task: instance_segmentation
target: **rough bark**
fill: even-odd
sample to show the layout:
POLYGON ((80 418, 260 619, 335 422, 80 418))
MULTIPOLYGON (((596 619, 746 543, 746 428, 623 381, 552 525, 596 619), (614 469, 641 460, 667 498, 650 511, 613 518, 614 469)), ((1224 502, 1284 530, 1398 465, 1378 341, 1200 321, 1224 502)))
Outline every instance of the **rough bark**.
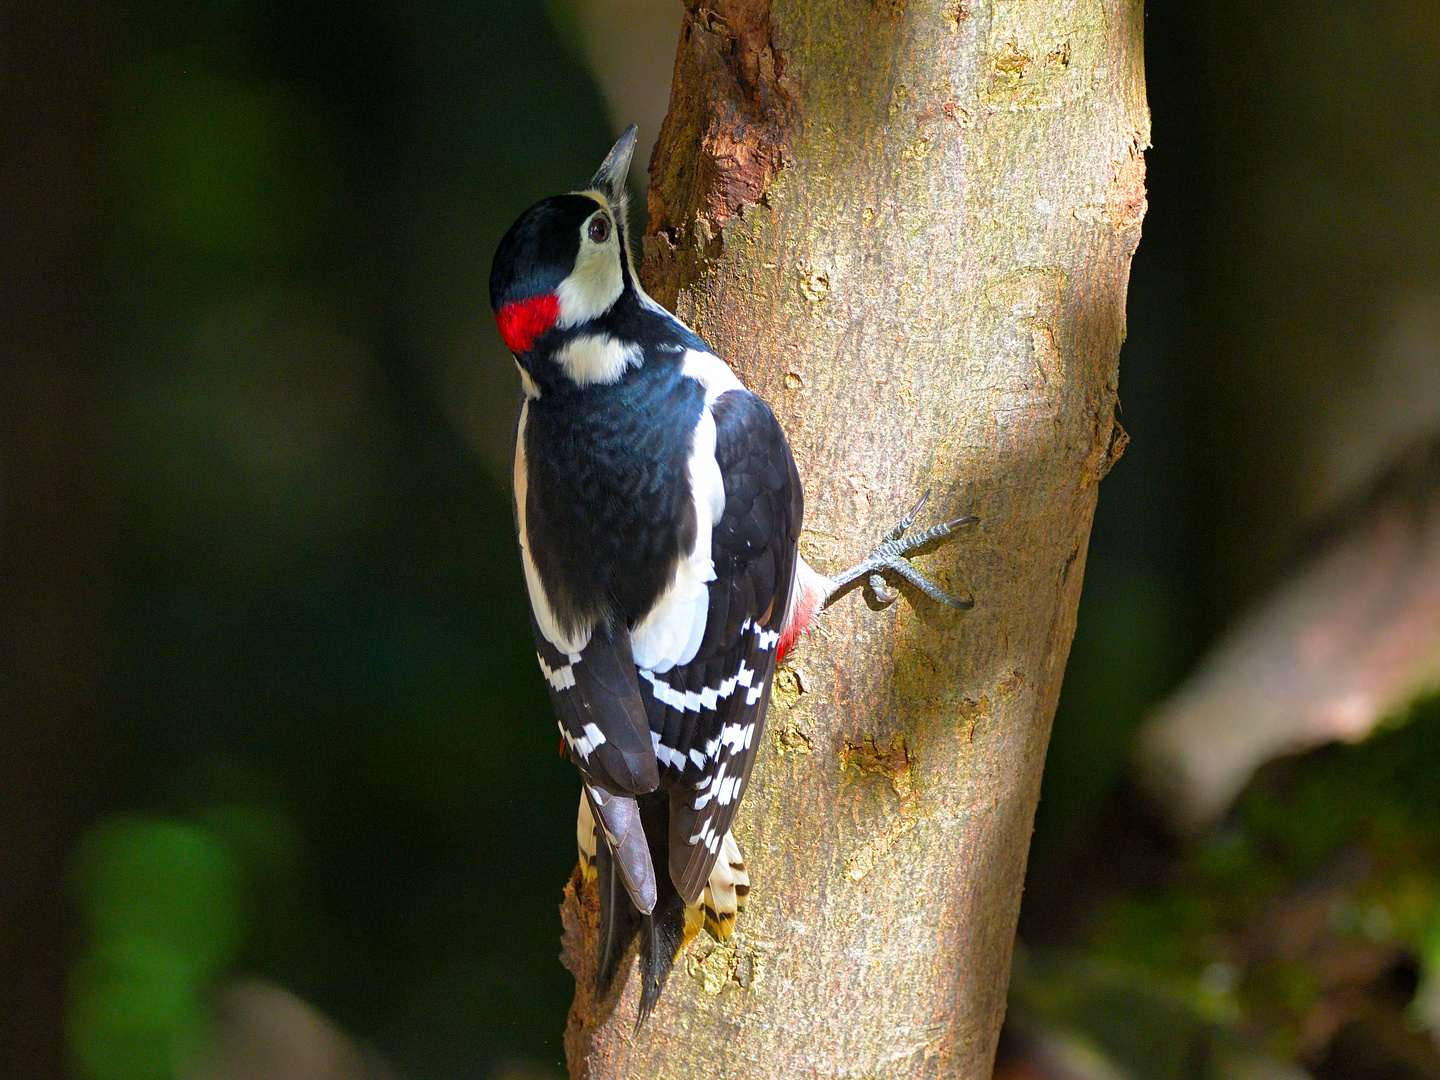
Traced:
POLYGON ((1005 1003, 1011 949, 1044 753, 1073 630, 1097 485, 1124 443, 1114 416, 1127 275, 1145 205, 1142 150, 1148 144, 1139 2, 1055 4, 928 0, 729 0, 689 6, 682 29, 671 108, 654 156, 644 276, 653 294, 684 317, 774 406, 791 439, 808 492, 803 551, 816 567, 835 572, 866 553, 923 489, 934 488, 933 516, 979 515, 980 526, 919 564, 942 584, 977 601, 969 614, 940 607, 907 587, 893 608, 872 611, 857 593, 840 601, 779 672, 765 743, 736 831, 756 883, 734 939, 719 947, 703 935, 682 958, 654 1016, 633 1036, 637 983, 599 1003, 589 996, 595 901, 572 884, 564 908, 567 962, 579 976, 566 1047, 575 1078, 988 1077, 1005 1003))

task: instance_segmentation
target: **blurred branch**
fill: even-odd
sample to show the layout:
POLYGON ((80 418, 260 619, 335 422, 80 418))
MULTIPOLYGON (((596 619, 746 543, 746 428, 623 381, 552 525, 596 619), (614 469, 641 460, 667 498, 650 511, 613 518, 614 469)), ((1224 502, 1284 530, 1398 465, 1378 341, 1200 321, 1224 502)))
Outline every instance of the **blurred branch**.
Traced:
POLYGON ((591 999, 594 899, 571 886, 565 906, 567 963, 578 977, 566 1047, 574 1077, 988 1076, 1004 1005, 1013 933, 1046 741, 1071 638, 1097 484, 1114 457, 1116 370, 1129 268, 1145 206, 1142 150, 1148 143, 1139 4, 1048 6, 939 0, 770 6, 762 0, 687 6, 668 116, 653 161, 645 276, 650 291, 693 324, 778 411, 807 484, 806 558, 833 571, 870 547, 927 486, 937 491, 936 515, 976 512, 981 527, 926 567, 948 588, 977 597, 975 611, 961 617, 912 591, 882 616, 847 598, 778 677, 766 749, 736 829, 757 885, 735 938, 719 947, 702 935, 683 958, 653 1017, 632 1037, 635 983, 603 1002, 591 999), (880 772, 845 747, 890 747, 880 772))
POLYGON ((1356 742, 1367 737, 1377 724, 1440 683, 1440 437, 1411 450, 1363 504, 1342 518, 1293 576, 1212 650, 1193 677, 1148 721, 1140 736, 1137 765, 1140 780, 1175 826, 1187 832, 1201 828, 1223 815, 1258 766, 1273 758, 1337 740, 1356 742))
POLYGON ((279 986, 258 980, 232 982, 215 992, 212 1034, 208 1046, 193 1067, 185 1071, 186 1080, 395 1080, 395 1074, 373 1049, 350 1036, 308 1003, 279 986))

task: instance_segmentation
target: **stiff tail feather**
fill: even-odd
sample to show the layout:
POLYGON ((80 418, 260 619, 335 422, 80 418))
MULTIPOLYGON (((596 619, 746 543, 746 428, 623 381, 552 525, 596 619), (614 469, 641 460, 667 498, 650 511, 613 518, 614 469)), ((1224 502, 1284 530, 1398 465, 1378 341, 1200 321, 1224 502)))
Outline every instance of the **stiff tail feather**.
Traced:
POLYGON ((669 801, 668 793, 658 792, 638 799, 653 864, 662 869, 657 876, 657 900, 654 910, 642 922, 640 955, 641 998, 636 1025, 637 1031, 655 1007, 677 957, 687 940, 685 905, 668 873, 662 868, 668 867, 669 801))
POLYGON ((596 845, 595 864, 599 898, 600 918, 597 946, 596 979, 595 990, 597 997, 603 997, 609 990, 644 919, 635 907, 625 889, 607 844, 601 842, 596 845))
MULTIPOLYGON (((726 941, 733 932, 738 914, 743 910, 751 886, 739 847, 732 834, 727 831, 717 860, 699 904, 687 907, 667 874, 661 874, 656 908, 642 925, 641 958, 642 995, 637 1030, 654 1008, 678 956, 703 925, 717 941, 726 941)), ((647 834, 657 837, 668 837, 668 821, 659 823, 652 833, 647 818, 647 834)), ((652 853, 658 864, 664 852, 656 849, 652 853)))
MULTIPOLYGON (((636 1025, 637 1030, 654 1010, 680 952, 703 926, 718 942, 726 940, 732 935, 739 913, 743 911, 751 884, 737 842, 728 831, 700 902, 688 908, 667 873, 657 875, 655 905, 650 913, 641 913, 633 901, 589 801, 582 795, 576 830, 583 879, 597 882, 600 912, 595 991, 601 998, 609 992, 628 956, 631 942, 640 935, 639 963, 642 995, 636 1025)), ((669 827, 667 798, 640 796, 638 804, 653 862, 664 865, 669 827)))
POLYGON ((664 890, 653 913, 643 918, 640 956, 641 998, 636 1024, 636 1032, 653 1011, 681 950, 688 939, 686 932, 686 909, 683 901, 673 886, 664 890))

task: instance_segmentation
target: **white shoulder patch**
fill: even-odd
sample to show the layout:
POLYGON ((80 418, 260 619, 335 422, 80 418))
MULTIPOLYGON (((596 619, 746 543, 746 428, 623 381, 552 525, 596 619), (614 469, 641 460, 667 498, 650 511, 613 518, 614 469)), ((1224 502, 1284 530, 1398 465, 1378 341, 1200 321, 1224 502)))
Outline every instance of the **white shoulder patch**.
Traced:
POLYGON ((706 407, 713 405, 716 399, 726 392, 745 389, 743 385, 728 364, 713 353, 687 350, 683 357, 682 372, 698 382, 706 389, 706 407))
POLYGON ((723 512, 725 498, 723 480, 715 455, 717 427, 707 402, 694 431, 688 469, 696 520, 696 536, 693 549, 679 560, 674 579, 632 633, 632 655, 639 670, 660 674, 693 660, 703 637, 708 614, 708 583, 716 578, 711 549, 714 524, 723 512))
POLYGON ((724 482, 716 457, 716 429, 711 407, 724 392, 745 389, 729 366, 714 353, 687 350, 682 361, 682 372, 705 387, 705 404, 694 433, 688 471, 696 517, 696 541, 691 553, 679 561, 674 580, 632 632, 632 654, 638 669, 660 675, 693 659, 703 638, 708 612, 708 583, 715 578, 711 547, 714 526, 723 513, 725 502, 724 482))
POLYGON ((615 383, 629 366, 641 366, 642 350, 635 344, 622 342, 607 334, 587 334, 575 338, 557 352, 556 358, 571 381, 580 386, 615 383))
POLYGON ((529 404, 529 399, 522 403, 517 432, 513 475, 514 495, 517 509, 518 537, 528 594, 537 623, 543 636, 563 654, 578 655, 588 645, 594 625, 579 626, 570 634, 562 633, 530 552, 527 525, 528 468, 525 451, 525 436, 529 404))

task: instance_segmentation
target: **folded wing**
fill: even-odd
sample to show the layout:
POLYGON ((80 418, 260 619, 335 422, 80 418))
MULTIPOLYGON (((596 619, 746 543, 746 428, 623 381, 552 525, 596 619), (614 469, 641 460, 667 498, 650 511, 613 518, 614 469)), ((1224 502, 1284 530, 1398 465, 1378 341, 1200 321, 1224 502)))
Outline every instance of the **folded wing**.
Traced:
POLYGON ((670 791, 669 873, 687 905, 699 902, 751 772, 761 736, 777 657, 777 647, 795 572, 803 496, 789 446, 769 406, 748 391, 734 390, 719 395, 712 407, 716 430, 715 456, 724 484, 724 511, 714 523, 711 548, 716 577, 710 582, 704 635, 692 659, 660 673, 640 669, 638 675, 661 786, 670 791))

